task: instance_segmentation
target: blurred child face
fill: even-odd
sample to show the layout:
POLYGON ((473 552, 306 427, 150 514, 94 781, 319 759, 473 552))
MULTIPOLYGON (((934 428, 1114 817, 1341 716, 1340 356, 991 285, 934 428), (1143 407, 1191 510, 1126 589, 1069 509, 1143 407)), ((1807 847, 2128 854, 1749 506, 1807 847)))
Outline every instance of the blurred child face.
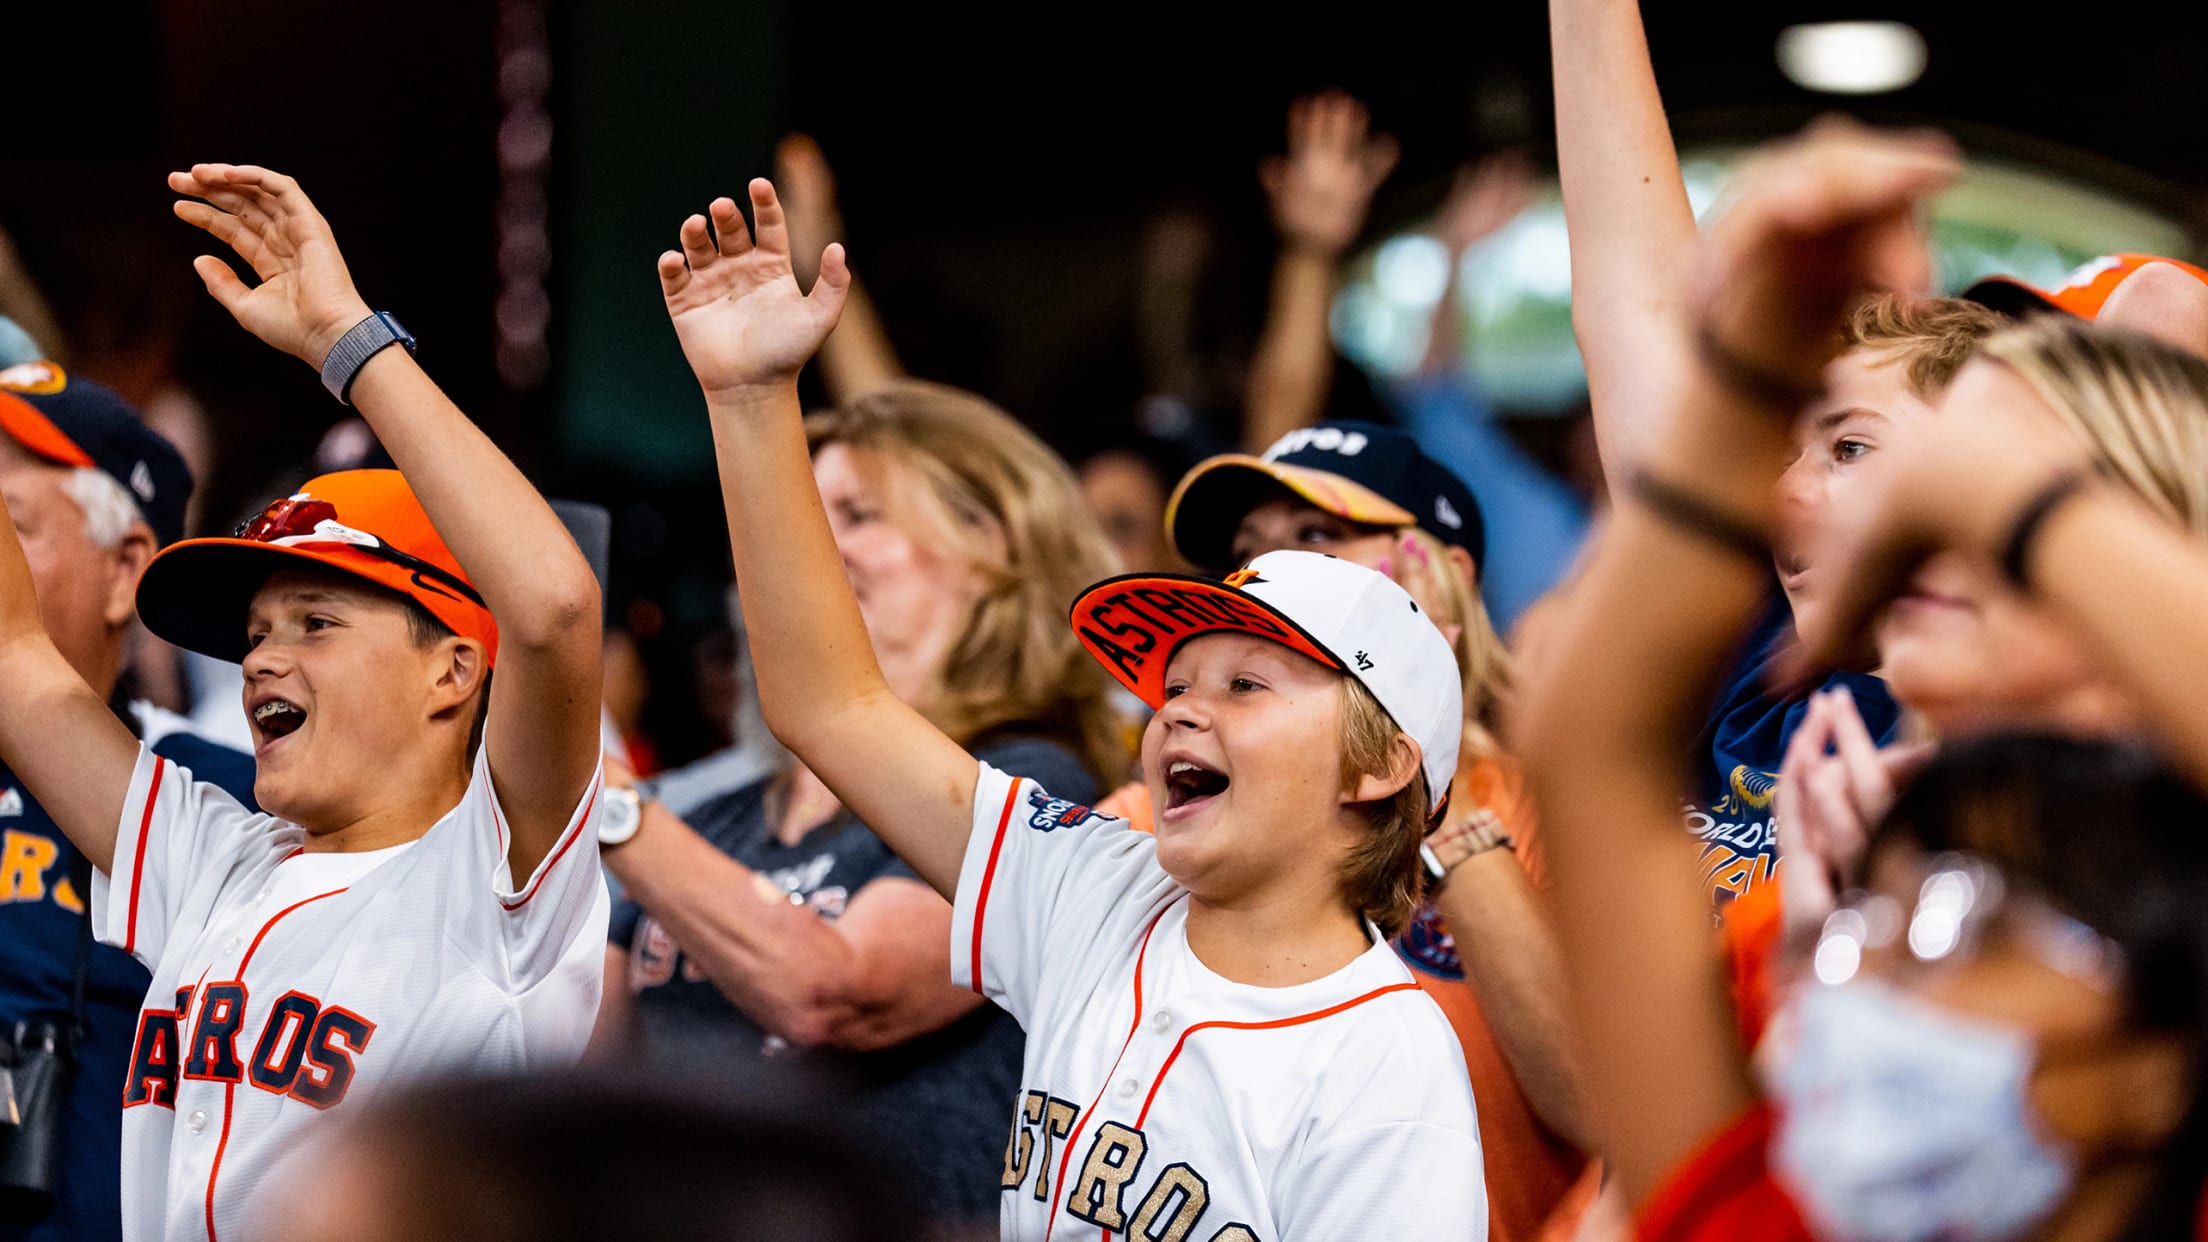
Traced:
POLYGON ((1906 366, 1898 348, 1859 348, 1833 361, 1826 369, 1827 394, 1802 415, 1797 425, 1798 456, 1783 474, 1779 486, 1781 522, 1775 550, 1781 584, 1788 598, 1797 631, 1806 641, 1820 634, 1826 597, 1806 550, 1814 545, 1828 513, 1846 509, 1865 477, 1878 467, 1877 453, 1898 422, 1931 413, 1931 406, 1909 385, 1906 366))
POLYGON ((266 810, 317 833, 351 825, 398 789, 415 788, 465 770, 452 753, 455 735, 463 752, 476 707, 473 685, 455 688, 450 681, 455 639, 419 646, 410 633, 405 608, 396 596, 341 572, 287 569, 272 575, 251 600, 242 697, 256 750, 255 797, 266 810), (458 730, 432 728, 440 718, 458 730))
MULTIPOLYGON (((1928 562, 1879 620, 1875 633, 1884 673, 1896 697, 1944 732, 2033 725, 2099 732, 2124 726, 2133 716, 2130 705, 2102 676, 2080 641, 2050 611, 2011 587, 1989 557, 1945 553, 1928 562)), ((1996 419, 2020 437, 2045 437, 2052 443, 2065 443, 2073 435, 2026 384, 1996 364, 1972 363, 1957 377, 1934 417, 1996 419)))
POLYGON ((857 452, 839 442, 823 446, 814 456, 815 477, 841 558, 877 656, 894 690, 910 702, 925 692, 957 642, 971 607, 985 591, 985 581, 975 564, 943 541, 917 537, 926 524, 910 519, 918 507, 914 499, 926 482, 908 467, 875 453, 857 452))
POLYGON ((1244 634, 1216 633, 1194 638, 1175 651, 1168 665, 1165 702, 1146 727, 1142 749, 1143 774, 1152 796, 1160 866, 1207 904, 1223 905, 1300 888, 1315 902, 1336 897, 1343 858, 1356 836, 1341 820, 1342 675, 1275 642, 1244 634))
POLYGON ((1366 525, 1336 516, 1289 493, 1263 500, 1243 516, 1231 543, 1234 562, 1244 564, 1264 552, 1280 550, 1312 551, 1334 556, 1393 576, 1396 540, 1393 528, 1366 525))

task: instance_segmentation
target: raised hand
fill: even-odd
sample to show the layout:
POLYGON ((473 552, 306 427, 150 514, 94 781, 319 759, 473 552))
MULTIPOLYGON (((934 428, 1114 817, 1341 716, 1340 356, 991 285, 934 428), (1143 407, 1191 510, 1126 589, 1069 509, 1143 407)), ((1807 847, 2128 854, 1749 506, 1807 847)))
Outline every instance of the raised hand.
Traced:
POLYGON ((1695 287, 1696 309, 1705 337, 1733 361, 1811 393, 1817 389, 1823 365, 1839 350, 1839 323, 1852 299, 1864 291, 1923 292, 1932 271, 1917 213, 1922 203, 1951 180, 1958 166, 1953 144, 1935 132, 1881 133, 1844 120, 1826 120, 1791 140, 1767 148, 1745 164, 1735 183, 1733 204, 1719 217, 1703 249, 1695 287))
POLYGON ((793 265, 800 284, 809 287, 818 277, 818 253, 829 243, 844 240, 844 226, 839 209, 834 175, 818 143, 807 134, 791 133, 776 146, 774 183, 786 198, 784 205, 792 248, 793 265))
POLYGON ((1460 169, 1435 219, 1435 234, 1453 254, 1460 254, 1515 219, 1534 199, 1532 167, 1523 153, 1509 150, 1460 169))
POLYGON ((1331 258, 1341 255, 1362 230, 1373 193, 1398 162, 1398 146, 1391 136, 1369 133, 1369 117, 1363 105, 1343 92, 1332 91, 1294 101, 1288 115, 1288 156, 1268 159, 1260 167, 1260 180, 1271 201, 1275 223, 1285 245, 1331 258))
POLYGON ((733 200, 719 197, 710 205, 711 227, 705 214, 688 217, 680 228, 681 249, 662 253, 657 268, 669 314, 689 365, 709 397, 789 384, 835 326, 851 284, 841 244, 829 244, 821 257, 819 278, 809 295, 800 291, 793 271, 786 220, 772 184, 762 177, 751 181, 748 188, 758 227, 756 244, 733 200))
POLYGON ((249 331, 268 344, 319 368, 334 343, 371 312, 357 291, 328 224, 292 178, 252 165, 197 164, 189 171, 168 174, 169 188, 190 198, 175 203, 174 214, 224 242, 252 268, 260 283, 248 287, 220 257, 199 255, 192 264, 213 297, 249 331))

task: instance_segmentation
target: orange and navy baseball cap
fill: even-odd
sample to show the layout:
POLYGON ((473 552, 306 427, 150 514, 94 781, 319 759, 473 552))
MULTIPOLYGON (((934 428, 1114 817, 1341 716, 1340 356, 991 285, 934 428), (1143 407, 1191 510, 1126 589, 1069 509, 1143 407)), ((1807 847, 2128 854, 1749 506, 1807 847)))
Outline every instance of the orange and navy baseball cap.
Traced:
POLYGON ((1080 643, 1116 680, 1154 709, 1166 703, 1166 670, 1173 653, 1190 639, 1216 632, 1245 633, 1276 642, 1364 684, 1399 727, 1420 745, 1432 811, 1444 804, 1455 771, 1462 737, 1462 687, 1454 652, 1439 630, 1405 591, 1384 574, 1349 561, 1314 552, 1287 550, 1265 553, 1223 580, 1168 574, 1133 574, 1107 579, 1086 589, 1072 605, 1071 624, 1080 643))
POLYGON ((95 468, 115 479, 129 494, 158 542, 165 545, 181 538, 193 481, 188 467, 170 442, 145 424, 137 412, 114 391, 90 381, 72 378, 57 364, 41 360, 0 369, 0 430, 35 456, 58 465, 95 468))
POLYGON ((246 617, 253 596, 272 573, 286 567, 316 566, 353 575, 418 603, 457 634, 481 641, 494 665, 499 637, 490 611, 398 470, 353 470, 319 476, 240 525, 232 537, 188 540, 168 548, 151 560, 140 580, 137 597, 139 615, 152 633, 180 647, 231 662, 241 662, 247 652, 246 617))
POLYGON ((1260 455, 1224 454, 1204 460, 1183 477, 1168 501, 1165 522, 1177 551, 1194 566, 1221 572, 1235 564, 1231 543, 1241 520, 1256 506, 1283 489, 1328 513, 1363 525, 1399 528, 1416 525, 1446 544, 1467 548, 1476 566, 1485 562, 1484 516, 1472 491, 1449 470, 1427 456, 1408 432, 1377 424, 1340 419, 1289 432, 1260 455))
POLYGON ((1962 297, 2014 318, 2057 310, 2093 322, 2120 283, 2148 264, 2160 263, 2172 265, 2208 285, 2208 271, 2186 261, 2139 253, 2118 253, 2094 258, 2071 272, 2061 287, 2046 291, 2014 277, 1997 276, 1984 279, 1966 289, 1962 297))

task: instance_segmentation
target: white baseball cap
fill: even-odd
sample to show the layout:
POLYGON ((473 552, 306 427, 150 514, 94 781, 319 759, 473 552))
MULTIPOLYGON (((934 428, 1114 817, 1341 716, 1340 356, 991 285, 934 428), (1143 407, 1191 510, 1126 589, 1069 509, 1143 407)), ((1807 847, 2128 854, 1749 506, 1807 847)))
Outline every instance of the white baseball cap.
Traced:
POLYGON ((1432 812, 1442 807, 1455 772, 1462 734, 1462 681, 1453 651, 1429 616, 1390 577, 1352 562, 1313 552, 1277 551, 1263 554, 1223 580, 1177 575, 1141 574, 1112 577, 1089 587, 1074 603, 1070 620, 1081 643, 1117 680, 1154 709, 1163 705, 1166 667, 1174 651, 1191 638, 1214 632, 1242 632, 1275 641, 1363 683, 1399 727, 1420 746, 1432 812))

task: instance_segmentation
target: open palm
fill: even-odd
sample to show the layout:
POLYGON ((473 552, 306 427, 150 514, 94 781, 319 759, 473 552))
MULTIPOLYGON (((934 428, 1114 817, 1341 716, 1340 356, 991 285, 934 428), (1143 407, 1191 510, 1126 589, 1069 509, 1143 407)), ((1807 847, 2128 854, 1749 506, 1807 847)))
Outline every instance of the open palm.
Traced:
POLYGON ((270 345, 319 367, 334 342, 369 313, 353 282, 327 222, 291 177, 252 165, 197 164, 189 171, 169 174, 169 188, 189 197, 175 204, 175 214, 230 246, 251 268, 259 282, 249 287, 225 262, 211 255, 198 256, 193 265, 211 294, 248 330, 270 345))
POLYGON ((771 183, 757 178, 748 185, 757 226, 756 244, 734 201, 723 197, 710 204, 708 216, 694 215, 680 229, 681 250, 662 253, 658 265, 664 298, 683 351, 700 383, 709 394, 782 384, 792 380, 836 325, 851 281, 841 245, 829 245, 821 258, 820 275, 809 295, 800 291, 793 270, 786 220, 771 183))

